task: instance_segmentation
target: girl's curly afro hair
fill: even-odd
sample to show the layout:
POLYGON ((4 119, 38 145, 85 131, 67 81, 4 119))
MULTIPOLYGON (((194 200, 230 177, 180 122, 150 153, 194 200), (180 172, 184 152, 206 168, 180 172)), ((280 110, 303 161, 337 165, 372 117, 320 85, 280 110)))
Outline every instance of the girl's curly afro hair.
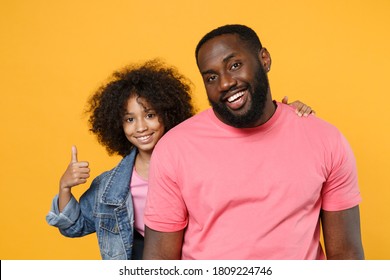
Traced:
POLYGON ((87 105, 87 111, 90 115, 89 120, 90 129, 97 137, 99 143, 105 146, 110 155, 116 154, 124 157, 129 154, 133 147, 126 137, 123 130, 123 118, 128 99, 134 96, 143 98, 156 112, 160 120, 164 125, 166 132, 181 122, 192 116, 195 112, 191 98, 191 82, 177 71, 174 67, 169 67, 160 61, 156 59, 147 62, 141 65, 133 64, 113 73, 111 77, 107 83, 99 88, 89 99, 87 105))

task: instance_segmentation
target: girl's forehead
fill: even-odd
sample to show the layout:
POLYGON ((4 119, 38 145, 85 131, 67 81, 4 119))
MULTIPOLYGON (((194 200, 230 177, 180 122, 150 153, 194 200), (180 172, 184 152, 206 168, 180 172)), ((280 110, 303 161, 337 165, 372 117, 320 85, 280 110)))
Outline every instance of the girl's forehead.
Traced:
POLYGON ((136 107, 140 106, 144 109, 142 110, 153 110, 153 106, 151 106, 150 102, 148 102, 145 98, 140 96, 137 94, 130 94, 132 95, 128 98, 126 106, 127 104, 127 108, 136 106, 136 107))

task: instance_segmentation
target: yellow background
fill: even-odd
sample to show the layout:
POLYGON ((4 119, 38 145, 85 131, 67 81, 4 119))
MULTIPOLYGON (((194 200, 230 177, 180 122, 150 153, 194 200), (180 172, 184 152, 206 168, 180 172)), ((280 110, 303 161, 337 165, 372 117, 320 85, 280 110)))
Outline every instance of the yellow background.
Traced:
MULTIPOLYGON (((46 224, 45 217, 50 207, 51 200, 58 190, 58 182, 70 159, 72 144, 77 144, 80 160, 89 160, 94 177, 118 163, 119 157, 109 157, 88 130, 86 118, 83 114, 87 97, 116 69, 129 63, 159 57, 174 65, 194 82, 197 107, 201 110, 209 106, 194 59, 194 49, 201 36, 215 27, 229 23, 241 23, 250 26, 257 32, 274 59, 269 77, 273 96, 277 101, 287 94, 291 100, 300 99, 312 106, 320 117, 336 125, 348 139, 356 155, 362 196, 361 213, 363 241, 367 259, 390 259, 390 249, 390 178, 390 106, 388 101, 390 58, 390 0, 343 0, 311 1, 307 0, 239 1, 217 0, 212 1, 194 0, 135 1, 115 0, 100 1, 0 0, 0 92, 1 96, 0 121, 1 125, 0 212, 0 259, 100 259, 95 235, 77 239, 64 238, 56 229, 46 224)), ((89 185, 73 189, 77 198, 89 185)))

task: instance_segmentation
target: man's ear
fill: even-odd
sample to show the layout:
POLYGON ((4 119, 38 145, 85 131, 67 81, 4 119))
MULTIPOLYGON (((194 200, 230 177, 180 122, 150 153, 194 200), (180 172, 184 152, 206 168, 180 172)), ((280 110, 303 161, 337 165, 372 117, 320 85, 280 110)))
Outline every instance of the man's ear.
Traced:
POLYGON ((266 48, 262 48, 259 53, 259 59, 266 73, 270 71, 271 64, 272 62, 270 54, 266 48))

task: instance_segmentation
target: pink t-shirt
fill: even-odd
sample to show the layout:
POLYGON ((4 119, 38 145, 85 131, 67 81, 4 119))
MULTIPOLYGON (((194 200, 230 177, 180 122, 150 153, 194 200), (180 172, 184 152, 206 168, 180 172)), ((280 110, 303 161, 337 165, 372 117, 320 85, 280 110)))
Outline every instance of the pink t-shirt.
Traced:
POLYGON ((135 218, 134 225, 135 229, 144 237, 144 210, 146 198, 148 187, 148 181, 144 179, 136 172, 135 168, 133 168, 132 178, 131 181, 130 188, 133 200, 134 214, 134 220, 135 218))
POLYGON ((321 209, 332 211, 347 209, 357 205, 361 200, 357 182, 357 176, 354 156, 346 140, 335 127, 313 116, 302 118, 297 116, 291 107, 278 103, 278 107, 272 118, 265 124, 256 128, 238 129, 228 126, 218 120, 211 109, 204 111, 169 131, 159 142, 153 152, 149 176, 149 190, 145 212, 145 224, 152 229, 164 232, 174 232, 185 228, 182 252, 182 259, 324 259, 324 254, 320 244, 320 231, 319 214, 321 209))

